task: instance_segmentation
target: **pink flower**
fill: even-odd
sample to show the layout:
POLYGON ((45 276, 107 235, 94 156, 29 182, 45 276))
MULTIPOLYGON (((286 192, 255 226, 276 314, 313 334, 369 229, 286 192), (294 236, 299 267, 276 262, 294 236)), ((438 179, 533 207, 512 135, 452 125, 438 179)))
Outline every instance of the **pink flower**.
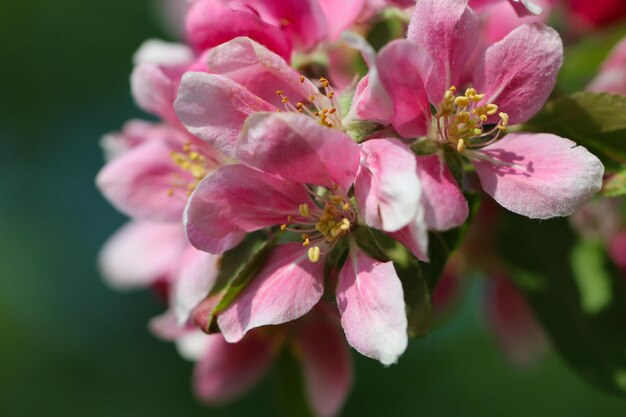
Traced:
POLYGON ((221 164, 220 156, 207 145, 180 129, 163 124, 133 121, 128 123, 121 134, 107 135, 102 143, 112 158, 99 173, 96 181, 103 195, 117 208, 134 219, 113 236, 102 249, 99 260, 103 276, 113 287, 125 289, 163 284, 171 288, 172 295, 170 299, 181 323, 187 320, 191 311, 209 292, 217 275, 219 257, 196 250, 187 242, 181 222, 184 207, 191 191, 206 174, 221 164))
POLYGON ((599 75, 591 82, 587 89, 590 91, 601 92, 606 92, 615 94, 626 95, 626 37, 616 45, 601 67, 599 75))
POLYGON ((193 379, 194 390, 197 397, 208 404, 222 404, 237 398, 261 379, 280 350, 286 348, 291 349, 296 353, 302 367, 306 397, 315 415, 321 417, 331 417, 337 415, 342 407, 352 382, 352 373, 350 357, 341 333, 336 315, 329 307, 321 305, 309 315, 289 325, 251 331, 242 340, 235 344, 227 343, 221 335, 208 335, 198 330, 181 329, 170 316, 162 316, 153 320, 150 325, 153 332, 162 339, 175 341, 181 356, 196 363, 193 379))
MULTIPOLYGON (((374 259, 358 248, 351 235, 359 225, 359 218, 348 192, 354 183, 355 197, 364 223, 388 232, 399 240, 414 241, 416 235, 426 239, 424 226, 419 214, 419 182, 416 174, 415 159, 409 149, 397 141, 389 139, 369 140, 361 149, 344 133, 302 114, 292 113, 258 113, 248 118, 235 149, 236 155, 242 164, 222 167, 202 181, 190 199, 185 215, 188 239, 196 248, 214 253, 220 253, 236 245, 247 233, 273 226, 300 239, 302 243, 283 243, 273 249, 260 272, 225 311, 219 315, 217 322, 226 340, 237 343, 251 328, 284 323, 301 317, 316 305, 324 292, 324 262, 333 250, 348 250, 347 259, 339 272, 336 293, 342 324, 349 343, 360 352, 388 364, 394 363, 407 346, 407 327, 402 288, 392 263, 374 259)), ((425 242, 417 242, 412 246, 422 249, 425 242)))
MULTIPOLYGON (((500 138, 510 125, 524 123, 543 106, 553 87, 562 61, 562 43, 556 31, 540 24, 526 24, 517 28, 503 39, 487 48, 475 66, 471 87, 463 93, 457 92, 466 60, 472 55, 478 36, 478 23, 475 15, 463 0, 422 0, 417 4, 408 32, 408 39, 392 42, 382 49, 378 57, 369 57, 374 69, 359 85, 353 108, 359 118, 391 125, 403 137, 416 138, 416 144, 429 144, 441 148, 455 149, 473 163, 485 191, 504 207, 518 214, 540 219, 569 215, 600 190, 604 168, 598 158, 570 140, 547 134, 512 133, 500 138), (437 109, 435 116, 430 113, 431 105, 437 109)), ((440 192, 426 190, 425 195, 435 200, 440 192)), ((434 212, 450 210, 444 205, 436 205, 434 212)), ((449 188, 455 188, 456 184, 450 181, 449 188)))
POLYGON ((340 2, 328 0, 197 0, 191 5, 187 18, 186 25, 187 39, 197 52, 201 52, 239 36, 246 36, 262 44, 287 60, 289 60, 292 50, 308 51, 325 41, 335 41, 340 33, 357 19, 364 5, 364 0, 345 0, 340 2))

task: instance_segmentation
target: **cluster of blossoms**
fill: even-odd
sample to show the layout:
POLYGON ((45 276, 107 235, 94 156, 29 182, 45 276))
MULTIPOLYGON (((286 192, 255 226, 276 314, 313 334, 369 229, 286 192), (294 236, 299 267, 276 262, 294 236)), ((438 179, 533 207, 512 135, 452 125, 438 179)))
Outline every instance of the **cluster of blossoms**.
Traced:
MULTIPOLYGON (((390 255, 377 246, 374 236, 383 235, 422 262, 429 262, 429 231, 446 231, 464 225, 470 212, 458 171, 476 172, 483 190, 506 209, 534 219, 571 215, 601 189, 604 166, 594 155, 572 141, 550 134, 521 133, 517 128, 540 110, 552 92, 564 54, 559 34, 541 23, 523 23, 495 41, 484 28, 490 1, 444 0, 397 1, 369 0, 195 0, 186 9, 185 26, 187 45, 149 41, 136 53, 131 85, 138 106, 160 118, 161 122, 130 121, 119 134, 106 135, 103 142, 108 161, 96 180, 101 191, 116 208, 134 219, 105 244, 100 260, 105 278, 117 288, 154 286, 169 304, 169 310, 149 325, 160 338, 176 341, 182 356, 198 362, 194 384, 198 397, 212 403, 230 400, 258 380, 282 347, 294 350, 302 364, 308 401, 318 416, 337 415, 352 382, 348 345, 385 365, 396 363, 409 344, 404 289, 390 255), (295 69, 293 63, 323 52, 336 42, 344 42, 361 51, 369 69, 367 75, 343 88, 335 87, 332 77, 313 77, 305 65, 295 69), (360 31, 389 6, 407 9, 411 16, 406 39, 393 40, 377 52, 348 27, 360 31)), ((540 2, 511 0, 501 4, 523 17, 541 14, 540 2)))

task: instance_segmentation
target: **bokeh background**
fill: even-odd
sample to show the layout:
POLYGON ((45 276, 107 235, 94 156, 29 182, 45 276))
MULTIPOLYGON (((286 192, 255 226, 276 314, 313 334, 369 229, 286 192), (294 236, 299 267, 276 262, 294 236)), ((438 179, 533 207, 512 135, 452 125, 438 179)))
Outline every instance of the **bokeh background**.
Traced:
MULTIPOLYGON (((148 292, 116 294, 102 283, 94 261, 102 242, 125 220, 97 192, 93 180, 103 161, 97 141, 102 134, 119 128, 126 119, 143 116, 132 103, 128 81, 133 51, 148 37, 169 38, 150 0, 31 0, 14 2, 3 1, 0 10, 0 318, 0 417, 145 416, 275 416, 279 412, 274 374, 234 405, 216 408, 203 407, 193 398, 190 388, 191 365, 178 357, 173 345, 158 341, 147 331, 146 321, 163 310, 158 299, 148 292)), ((375 362, 355 355, 356 381, 343 416, 391 415, 396 416, 625 416, 626 402, 594 390, 569 370, 553 353, 535 367, 522 371, 510 367, 484 325, 480 281, 476 282, 462 301, 458 312, 425 339, 413 341, 397 367, 385 368, 375 362)))

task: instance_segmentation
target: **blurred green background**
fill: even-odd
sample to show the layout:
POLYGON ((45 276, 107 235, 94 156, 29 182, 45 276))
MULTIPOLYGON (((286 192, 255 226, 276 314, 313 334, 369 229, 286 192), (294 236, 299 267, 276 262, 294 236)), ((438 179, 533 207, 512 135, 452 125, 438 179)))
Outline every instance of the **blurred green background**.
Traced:
MULTIPOLYGON (((133 52, 146 37, 167 37, 149 0, 32 0, 19 2, 4 1, 0 7, 1 70, 0 111, 0 325, 0 417, 55 416, 276 416, 275 375, 269 375, 260 386, 231 407, 207 408, 198 404, 189 390, 192 365, 179 358, 173 346, 156 340, 147 332, 146 321, 164 308, 150 292, 126 294, 113 292, 102 283, 94 263, 100 245, 125 219, 113 210, 94 188, 94 177, 103 163, 97 140, 105 132, 119 128, 126 119, 143 116, 133 105, 128 82, 133 52)), ((349 416, 380 415, 409 416, 624 416, 626 403, 586 386, 553 354, 535 368, 521 372, 509 367, 483 324, 480 288, 474 285, 456 316, 423 340, 413 341, 399 365, 386 369, 375 362, 355 355, 356 383, 342 415, 349 416)))

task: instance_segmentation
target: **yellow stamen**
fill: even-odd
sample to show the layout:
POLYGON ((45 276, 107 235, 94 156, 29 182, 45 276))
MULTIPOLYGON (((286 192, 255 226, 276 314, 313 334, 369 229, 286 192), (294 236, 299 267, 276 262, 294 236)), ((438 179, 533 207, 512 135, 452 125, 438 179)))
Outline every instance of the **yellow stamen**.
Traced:
POLYGON ((306 204, 300 204, 299 207, 299 211, 300 215, 304 217, 308 217, 310 214, 310 210, 308 205, 306 204))
POLYGON ((320 249, 317 245, 308 249, 308 257, 311 263, 317 263, 320 259, 320 249))

